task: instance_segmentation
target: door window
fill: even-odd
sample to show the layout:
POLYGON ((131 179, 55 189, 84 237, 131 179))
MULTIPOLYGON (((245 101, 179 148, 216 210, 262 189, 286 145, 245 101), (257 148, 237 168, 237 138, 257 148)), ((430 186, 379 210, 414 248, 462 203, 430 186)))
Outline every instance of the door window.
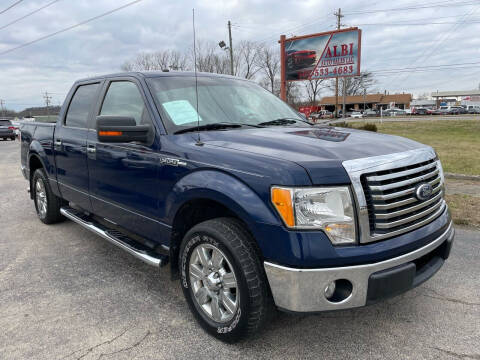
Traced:
POLYGON ((83 128, 87 128, 88 115, 92 106, 96 99, 96 95, 99 84, 97 83, 95 84, 91 84, 79 86, 76 91, 72 99, 69 107, 67 113, 65 120, 65 125, 71 127, 83 128))
POLYGON ((150 124, 148 113, 141 95, 137 87, 133 82, 125 81, 115 81, 110 84, 101 109, 100 115, 133 117, 135 120, 137 125, 142 124, 150 124))

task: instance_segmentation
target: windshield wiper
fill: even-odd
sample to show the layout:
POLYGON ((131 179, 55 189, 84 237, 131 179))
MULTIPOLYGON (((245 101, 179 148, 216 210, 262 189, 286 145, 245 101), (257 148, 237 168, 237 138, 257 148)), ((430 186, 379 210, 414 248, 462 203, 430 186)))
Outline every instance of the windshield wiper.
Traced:
POLYGON ((223 123, 213 123, 197 126, 187 128, 178 130, 179 131, 174 132, 174 134, 178 134, 197 131, 201 131, 218 130, 234 128, 240 128, 244 126, 246 126, 258 128, 263 128, 264 126, 259 125, 255 124, 237 123, 221 122, 223 123))
POLYGON ((201 125, 178 130, 174 132, 174 134, 178 134, 197 131, 219 130, 223 129, 234 128, 239 128, 242 126, 238 124, 220 123, 211 123, 209 124, 201 125))
POLYGON ((258 125, 266 126, 273 125, 283 125, 294 124, 298 122, 300 122, 304 123, 306 122, 297 119, 291 118, 279 118, 277 119, 265 122, 259 123, 258 125))

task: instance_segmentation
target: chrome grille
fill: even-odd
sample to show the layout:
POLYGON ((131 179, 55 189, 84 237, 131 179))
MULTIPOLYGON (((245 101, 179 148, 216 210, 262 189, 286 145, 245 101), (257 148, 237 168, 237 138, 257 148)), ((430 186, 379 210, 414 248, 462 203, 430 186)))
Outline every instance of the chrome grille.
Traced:
POLYGON ((402 167, 374 172, 361 175, 360 179, 366 200, 370 229, 370 236, 374 237, 379 236, 383 238, 406 232, 429 223, 442 213, 445 208, 445 202, 443 198, 443 187, 441 167, 436 159, 426 161, 402 167), (417 199, 415 195, 416 186, 423 183, 428 183, 434 188, 430 198, 423 201, 417 199))

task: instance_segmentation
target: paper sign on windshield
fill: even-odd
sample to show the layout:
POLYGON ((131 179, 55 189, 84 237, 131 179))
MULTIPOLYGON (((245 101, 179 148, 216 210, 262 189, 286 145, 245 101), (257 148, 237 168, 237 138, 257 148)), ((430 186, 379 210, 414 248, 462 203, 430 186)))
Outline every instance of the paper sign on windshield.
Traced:
POLYGON ((165 110, 168 114, 175 125, 182 125, 199 121, 201 122, 202 120, 193 106, 186 100, 178 100, 174 101, 168 102, 162 104, 165 110))

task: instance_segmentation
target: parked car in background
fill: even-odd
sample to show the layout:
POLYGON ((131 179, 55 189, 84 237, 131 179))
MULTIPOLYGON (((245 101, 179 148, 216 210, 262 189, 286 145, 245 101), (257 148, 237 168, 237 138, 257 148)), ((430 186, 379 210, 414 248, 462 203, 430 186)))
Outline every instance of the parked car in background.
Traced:
POLYGON ((480 105, 469 105, 467 108, 467 113, 470 114, 480 114, 480 105))
POLYGON ((415 115, 426 115, 428 114, 428 110, 427 108, 419 107, 417 108, 412 108, 412 114, 415 115))
POLYGON ((427 112, 428 115, 440 115, 443 113, 438 109, 428 109, 427 112))
POLYGON ((395 108, 393 109, 388 109, 384 111, 383 110, 383 115, 386 116, 399 116, 406 115, 406 111, 402 109, 399 109, 395 108))
POLYGON ((0 139, 4 140, 8 139, 13 140, 15 140, 16 136, 15 132, 15 128, 10 120, 0 119, 0 139))
POLYGON ((20 121, 15 120, 11 120, 12 126, 14 127, 14 131, 17 138, 18 137, 20 133, 20 121))
POLYGON ((363 114, 365 118, 366 117, 375 117, 379 116, 379 113, 376 111, 372 109, 369 109, 365 110, 363 114))
POLYGON ((406 115, 412 115, 413 114, 412 109, 408 108, 410 109, 406 109, 404 110, 406 115))
POLYGON ((352 112, 350 116, 352 118, 363 118, 364 116, 361 112, 357 111, 353 112, 352 112))

